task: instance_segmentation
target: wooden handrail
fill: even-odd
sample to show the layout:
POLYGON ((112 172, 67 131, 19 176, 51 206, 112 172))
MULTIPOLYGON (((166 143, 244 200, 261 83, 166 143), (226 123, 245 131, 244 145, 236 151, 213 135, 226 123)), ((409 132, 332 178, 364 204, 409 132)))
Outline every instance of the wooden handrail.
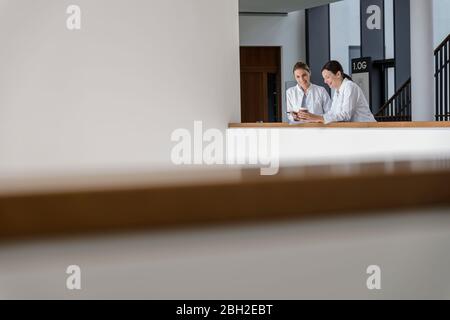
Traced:
POLYGON ((227 126, 230 128, 283 128, 303 129, 314 128, 333 128, 350 129, 373 128, 450 128, 450 121, 435 122, 437 121, 430 122, 410 121, 396 121, 394 122, 339 122, 327 124, 313 123, 296 124, 280 123, 231 123, 227 126))
MULTIPOLYGON (((237 170, 239 179, 196 182, 199 172, 191 172, 194 181, 190 184, 174 183, 166 185, 154 185, 150 174, 146 184, 141 181, 134 186, 129 183, 124 187, 108 185, 82 188, 79 184, 70 188, 53 185, 53 189, 31 191, 0 192, 0 242, 30 239, 37 237, 70 236, 92 233, 126 232, 179 227, 208 225, 220 223, 257 222, 290 219, 302 219, 346 215, 355 212, 373 212, 377 210, 401 209, 442 205, 450 205, 450 189, 447 184, 450 179, 450 162, 406 162, 282 168, 277 176, 260 176, 258 169, 237 170)), ((85 181, 91 181, 93 177, 88 177, 85 181)))

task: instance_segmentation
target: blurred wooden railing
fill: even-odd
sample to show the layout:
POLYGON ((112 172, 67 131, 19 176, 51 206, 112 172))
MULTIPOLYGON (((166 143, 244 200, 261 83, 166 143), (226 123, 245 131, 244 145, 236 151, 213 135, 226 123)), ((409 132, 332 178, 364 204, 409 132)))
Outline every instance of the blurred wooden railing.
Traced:
POLYGON ((93 233, 117 232, 206 225, 221 223, 258 222, 288 219, 300 219, 346 215, 355 212, 368 212, 438 205, 450 205, 450 162, 441 160, 437 165, 433 162, 416 163, 412 162, 281 168, 279 174, 274 176, 260 176, 257 169, 235 169, 224 171, 223 177, 235 175, 233 179, 200 179, 211 175, 206 171, 190 171, 183 174, 185 182, 156 183, 152 175, 140 175, 139 182, 134 184, 132 180, 119 176, 105 184, 99 183, 92 185, 92 180, 101 181, 104 177, 68 178, 58 183, 52 182, 45 187, 36 179, 27 188, 26 179, 20 182, 20 188, 12 181, 2 181, 0 192, 0 242, 38 237, 65 236, 93 233))

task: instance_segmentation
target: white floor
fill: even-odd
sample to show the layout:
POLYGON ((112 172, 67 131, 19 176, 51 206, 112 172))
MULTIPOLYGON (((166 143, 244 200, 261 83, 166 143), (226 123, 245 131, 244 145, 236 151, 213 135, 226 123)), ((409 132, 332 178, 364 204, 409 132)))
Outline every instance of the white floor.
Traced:
POLYGON ((425 298, 450 299, 450 208, 388 214, 384 215, 356 216, 335 219, 240 226, 218 227, 178 231, 46 241, 0 246, 0 299, 31 298, 94 299, 98 298, 115 299, 297 299, 323 298, 364 299, 425 298), (66 267, 78 264, 81 268, 81 291, 69 291, 66 287, 66 267), (381 290, 368 290, 366 284, 369 275, 365 272, 369 265, 378 265, 381 269, 381 290))

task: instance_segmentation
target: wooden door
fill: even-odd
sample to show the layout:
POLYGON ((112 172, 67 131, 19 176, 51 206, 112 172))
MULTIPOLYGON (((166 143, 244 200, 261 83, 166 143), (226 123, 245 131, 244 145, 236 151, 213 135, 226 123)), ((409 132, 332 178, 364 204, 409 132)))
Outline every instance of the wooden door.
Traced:
POLYGON ((256 122, 260 121, 267 122, 281 122, 281 47, 240 47, 240 54, 241 82, 241 122, 256 122))

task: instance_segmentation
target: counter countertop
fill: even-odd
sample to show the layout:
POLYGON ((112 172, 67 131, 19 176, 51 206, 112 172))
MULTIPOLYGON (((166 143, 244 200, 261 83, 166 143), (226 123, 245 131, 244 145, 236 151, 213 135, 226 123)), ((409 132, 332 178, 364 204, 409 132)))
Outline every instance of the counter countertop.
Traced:
POLYGON ((350 122, 332 123, 327 125, 318 123, 290 124, 286 123, 230 123, 228 127, 231 128, 450 128, 450 121, 444 122, 440 122, 434 121, 436 122, 369 122, 365 123, 361 122, 350 122))

